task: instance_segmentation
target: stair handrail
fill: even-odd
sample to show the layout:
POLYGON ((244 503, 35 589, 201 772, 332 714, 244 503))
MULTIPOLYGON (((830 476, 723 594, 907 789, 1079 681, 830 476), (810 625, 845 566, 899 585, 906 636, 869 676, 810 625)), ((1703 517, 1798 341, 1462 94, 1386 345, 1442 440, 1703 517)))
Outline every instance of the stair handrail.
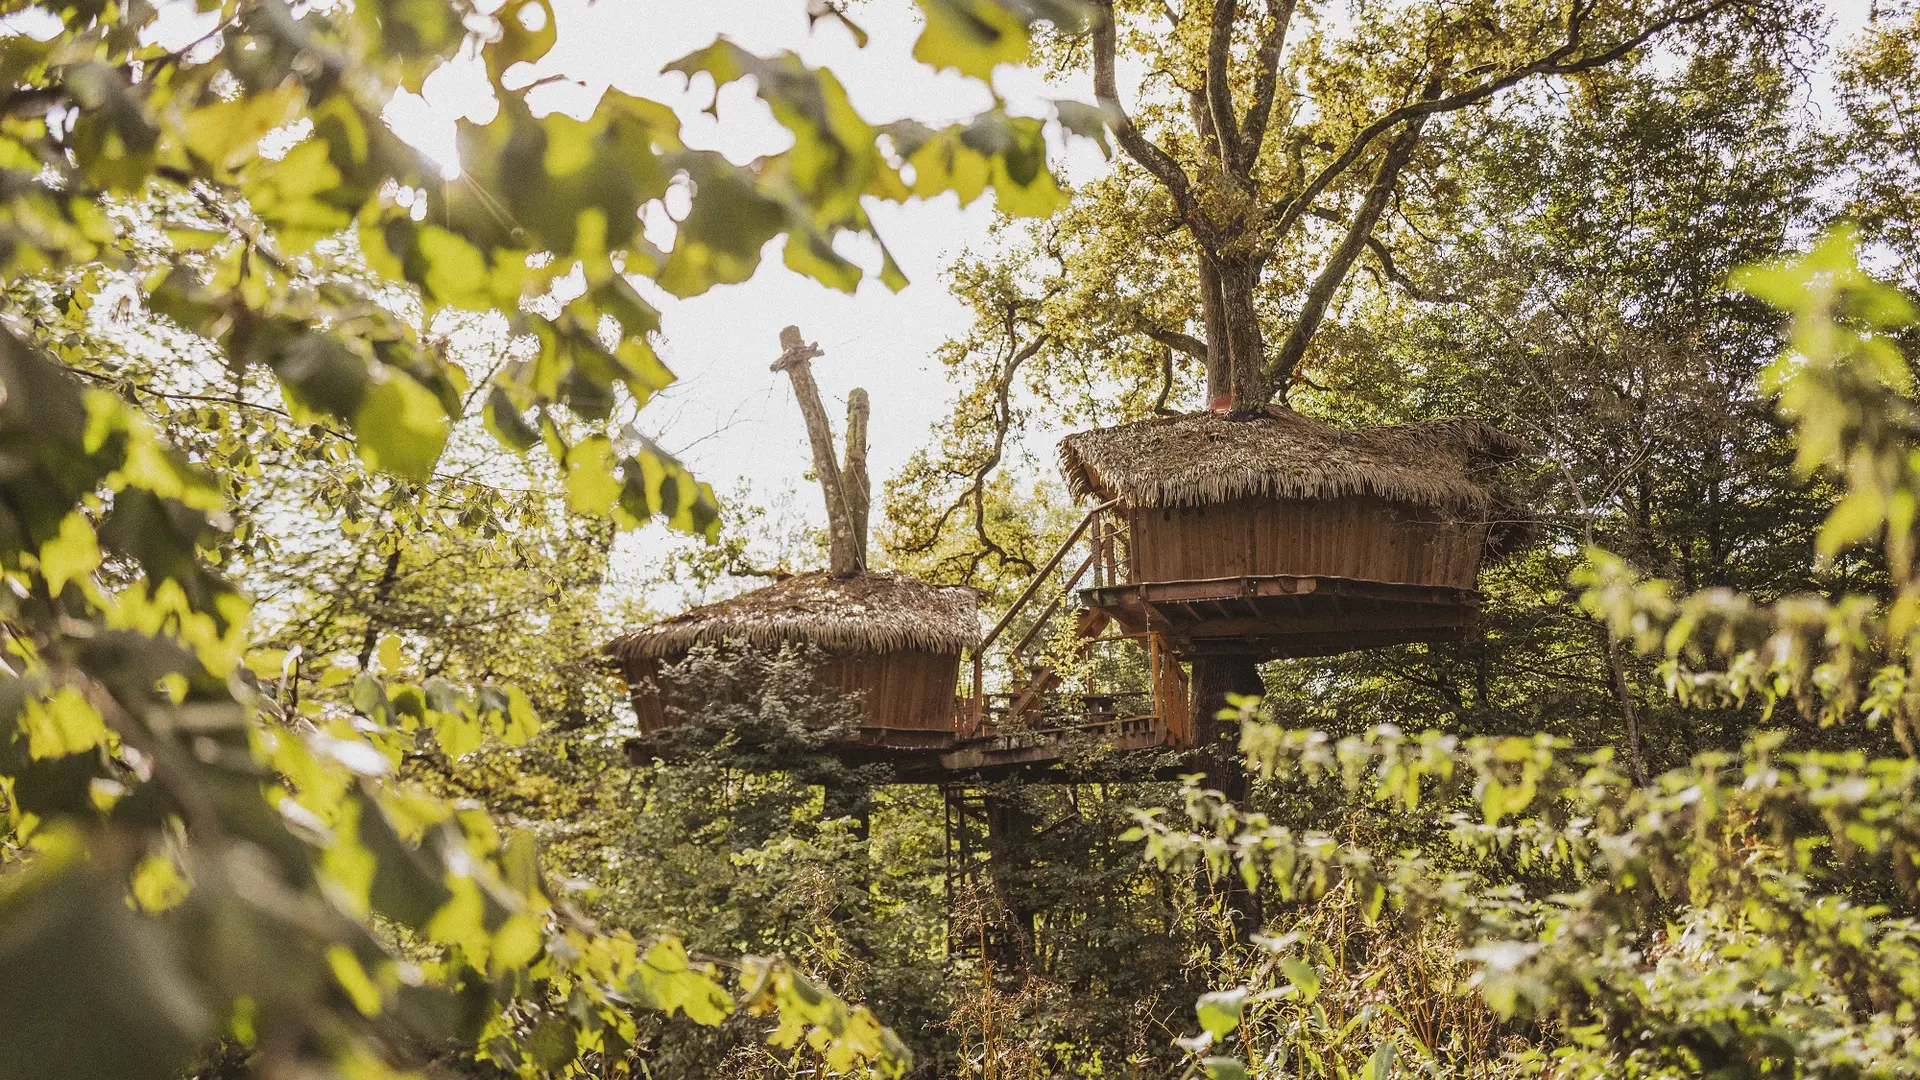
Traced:
POLYGON ((973 659, 973 692, 968 736, 977 733, 983 720, 984 698, 984 657, 987 649, 993 644, 1037 593, 1068 552, 1081 538, 1099 515, 1117 505, 1120 500, 1116 498, 1101 503, 1090 509, 1040 570, 1036 572, 1029 584, 974 650, 973 659))

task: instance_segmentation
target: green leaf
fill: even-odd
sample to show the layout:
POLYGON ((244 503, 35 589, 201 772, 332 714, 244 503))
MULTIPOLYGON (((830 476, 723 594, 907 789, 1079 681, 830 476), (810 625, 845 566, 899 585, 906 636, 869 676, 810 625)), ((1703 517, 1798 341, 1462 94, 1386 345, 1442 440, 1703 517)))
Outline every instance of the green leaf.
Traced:
POLYGON ((502 739, 510 746, 522 745, 538 732, 540 724, 538 716, 526 694, 517 687, 509 687, 507 691, 508 703, 508 721, 502 732, 502 739))
POLYGON ((33 759, 55 758, 89 751, 106 742, 109 733, 101 716, 78 690, 67 686, 44 700, 30 699, 21 714, 20 723, 28 737, 28 754, 33 759))
POLYGON ((547 1015, 536 1025, 528 1040, 528 1051, 535 1064, 550 1072, 557 1072, 573 1061, 577 1054, 577 1043, 573 1025, 564 1017, 547 1015))
POLYGON ((101 555, 93 528, 82 513, 76 510, 63 518, 57 536, 42 545, 39 553, 40 569, 51 594, 58 596, 68 582, 85 577, 100 565, 101 555))
POLYGON ((477 719, 462 712, 436 712, 429 713, 430 721, 441 749, 450 758, 459 759, 479 749, 484 741, 484 730, 477 719))
POLYGON ((1247 1080, 1248 1071, 1244 1062, 1235 1057, 1213 1056, 1202 1060, 1201 1064, 1209 1080, 1247 1080))
POLYGON ((1211 992, 1202 996, 1196 1006, 1196 1012, 1202 1028, 1212 1034, 1216 1040, 1222 1038, 1237 1028, 1241 1021, 1243 1007, 1248 993, 1244 987, 1230 990, 1211 992))
POLYGON ((567 452, 565 461, 566 473, 565 482, 568 503, 576 512, 592 516, 604 515, 619 499, 621 488, 614 471, 614 457, 610 440, 601 435, 594 435, 578 443, 567 452))
POLYGON ((1281 964, 1282 971, 1297 990, 1303 1003, 1310 1003, 1316 998, 1321 987, 1321 980, 1315 968, 1307 962, 1296 959, 1288 959, 1281 964))
POLYGON ((1817 548, 1820 554, 1829 558, 1852 546, 1875 536, 1885 519, 1886 504, 1878 488, 1863 485, 1852 488, 1828 516, 1818 535, 1817 548))
POLYGON ((1386 1041, 1379 1044, 1369 1060, 1360 1080, 1388 1080, 1392 1076, 1396 1055, 1396 1044, 1391 1041, 1386 1041))
POLYGON ((540 441, 539 431, 526 420, 505 389, 496 386, 489 392, 483 415, 486 427, 498 439, 515 450, 524 453, 540 441))
POLYGON ((450 425, 438 397, 405 374, 382 364, 375 368, 353 422, 357 450, 370 466, 417 480, 430 478, 447 442, 450 425))
POLYGON ((494 298, 489 288, 490 276, 486 258, 479 249, 449 230, 429 225, 420 229, 415 236, 416 249, 425 262, 424 272, 418 278, 430 297, 444 304, 475 310, 492 309, 494 298))
POLYGON ((185 968, 177 944, 156 922, 137 916, 122 899, 123 886, 102 880, 70 854, 43 854, 36 864, 5 879, 0 902, 0 1054, 0 1080, 174 1080, 214 1033, 213 1017, 185 968))
POLYGON ((1063 127, 1073 134, 1095 140, 1108 158, 1112 158, 1112 149, 1108 137, 1109 128, 1115 118, 1113 111, 1102 105, 1087 103, 1069 99, 1055 100, 1056 113, 1063 127))
POLYGON ((998 64, 1023 64, 1030 54, 1030 37, 1025 23, 1004 5, 993 0, 916 0, 927 23, 913 49, 913 57, 940 70, 952 68, 977 79, 988 80, 998 64))
POLYGON ((556 19, 549 0, 510 0, 496 13, 502 29, 502 37, 482 50, 490 76, 497 82, 515 63, 537 61, 550 50, 557 39, 556 19))
MULTIPOLYGON (((220 101, 192 110, 182 120, 183 140, 190 151, 221 171, 237 169, 251 156, 256 145, 264 135, 292 119, 304 96, 298 80, 289 80, 279 88, 262 93, 238 97, 230 101, 220 101)), ((224 237, 224 233, 214 233, 214 237, 224 237)))
POLYGON ((380 991, 351 949, 341 945, 334 945, 327 950, 327 962, 336 982, 347 995, 359 1012, 369 1017, 378 1015, 383 1007, 380 991))
POLYGON ((391 678, 403 670, 405 662, 402 639, 396 634, 386 634, 379 639, 376 651, 376 655, 380 663, 382 672, 391 678))

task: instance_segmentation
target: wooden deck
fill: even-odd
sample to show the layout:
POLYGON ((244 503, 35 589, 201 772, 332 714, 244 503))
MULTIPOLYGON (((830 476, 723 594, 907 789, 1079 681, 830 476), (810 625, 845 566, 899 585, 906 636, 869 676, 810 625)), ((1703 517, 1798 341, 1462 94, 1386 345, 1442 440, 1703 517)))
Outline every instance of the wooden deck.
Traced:
POLYGON ((1183 658, 1206 653, 1251 654, 1263 659, 1328 655, 1409 642, 1457 639, 1477 622, 1481 595, 1474 590, 1434 585, 1401 584, 1325 576, 1265 575, 1182 581, 1102 585, 1079 591, 1085 606, 1105 612, 1131 633, 1160 633, 1183 658))
POLYGON ((1031 778, 1140 779, 1171 778, 1189 770, 1164 755, 1139 754, 1134 751, 1163 750, 1173 752, 1183 748, 1156 716, 1132 716, 1123 718, 1101 718, 1075 724, 1055 724, 1046 727, 994 729, 972 737, 955 736, 944 746, 903 747, 896 745, 847 746, 839 754, 851 764, 886 763, 898 781, 912 783, 951 783, 993 780, 1023 775, 1031 778))

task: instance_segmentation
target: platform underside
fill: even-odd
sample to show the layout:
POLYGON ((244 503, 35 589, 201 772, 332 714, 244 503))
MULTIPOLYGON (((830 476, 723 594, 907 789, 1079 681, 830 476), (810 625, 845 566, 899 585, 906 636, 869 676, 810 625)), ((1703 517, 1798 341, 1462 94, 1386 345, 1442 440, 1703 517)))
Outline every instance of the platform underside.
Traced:
POLYGON ((1167 730, 1152 716, 1020 730, 1004 729, 968 738, 950 736, 945 745, 908 747, 870 743, 840 747, 836 754, 849 764, 886 763, 897 781, 942 783, 1001 779, 1017 776, 1079 781, 1172 778, 1193 770, 1191 765, 1169 757, 1149 759, 1129 752, 1171 748, 1167 730))
POLYGON ((1080 590, 1083 604, 1106 611, 1129 633, 1159 632, 1181 656, 1232 654, 1268 659, 1327 655, 1413 642, 1456 640, 1478 619, 1480 595, 1476 590, 1320 576, 1269 575, 1185 581, 1121 584, 1080 590))

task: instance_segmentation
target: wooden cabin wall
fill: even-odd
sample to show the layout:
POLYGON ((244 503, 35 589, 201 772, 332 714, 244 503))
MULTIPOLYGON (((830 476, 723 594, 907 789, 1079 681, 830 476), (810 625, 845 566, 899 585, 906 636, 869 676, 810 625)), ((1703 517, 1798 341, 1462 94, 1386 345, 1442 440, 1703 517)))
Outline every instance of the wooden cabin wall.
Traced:
POLYGON ((1245 499, 1190 509, 1141 508, 1130 511, 1131 581, 1176 581, 1264 575, 1309 575, 1473 588, 1489 525, 1447 520, 1438 512, 1362 495, 1332 500, 1245 499))
POLYGON ((864 694, 862 705, 867 728, 926 731, 953 731, 960 660, 959 654, 904 650, 888 653, 851 656, 829 662, 817 672, 821 684, 851 694, 864 694))
POLYGON ((630 658, 622 662, 622 674, 629 690, 630 702, 634 710, 639 731, 643 734, 651 734, 671 726, 666 715, 663 695, 657 691, 654 681, 662 665, 660 660, 649 658, 630 658))
MULTIPOLYGON (((862 695, 863 729, 951 732, 955 727, 960 654, 904 650, 889 653, 846 656, 829 659, 814 672, 821 689, 862 695)), ((662 694, 654 690, 654 680, 665 661, 645 658, 625 661, 624 672, 640 732, 649 734, 670 727, 674 722, 662 694)))

